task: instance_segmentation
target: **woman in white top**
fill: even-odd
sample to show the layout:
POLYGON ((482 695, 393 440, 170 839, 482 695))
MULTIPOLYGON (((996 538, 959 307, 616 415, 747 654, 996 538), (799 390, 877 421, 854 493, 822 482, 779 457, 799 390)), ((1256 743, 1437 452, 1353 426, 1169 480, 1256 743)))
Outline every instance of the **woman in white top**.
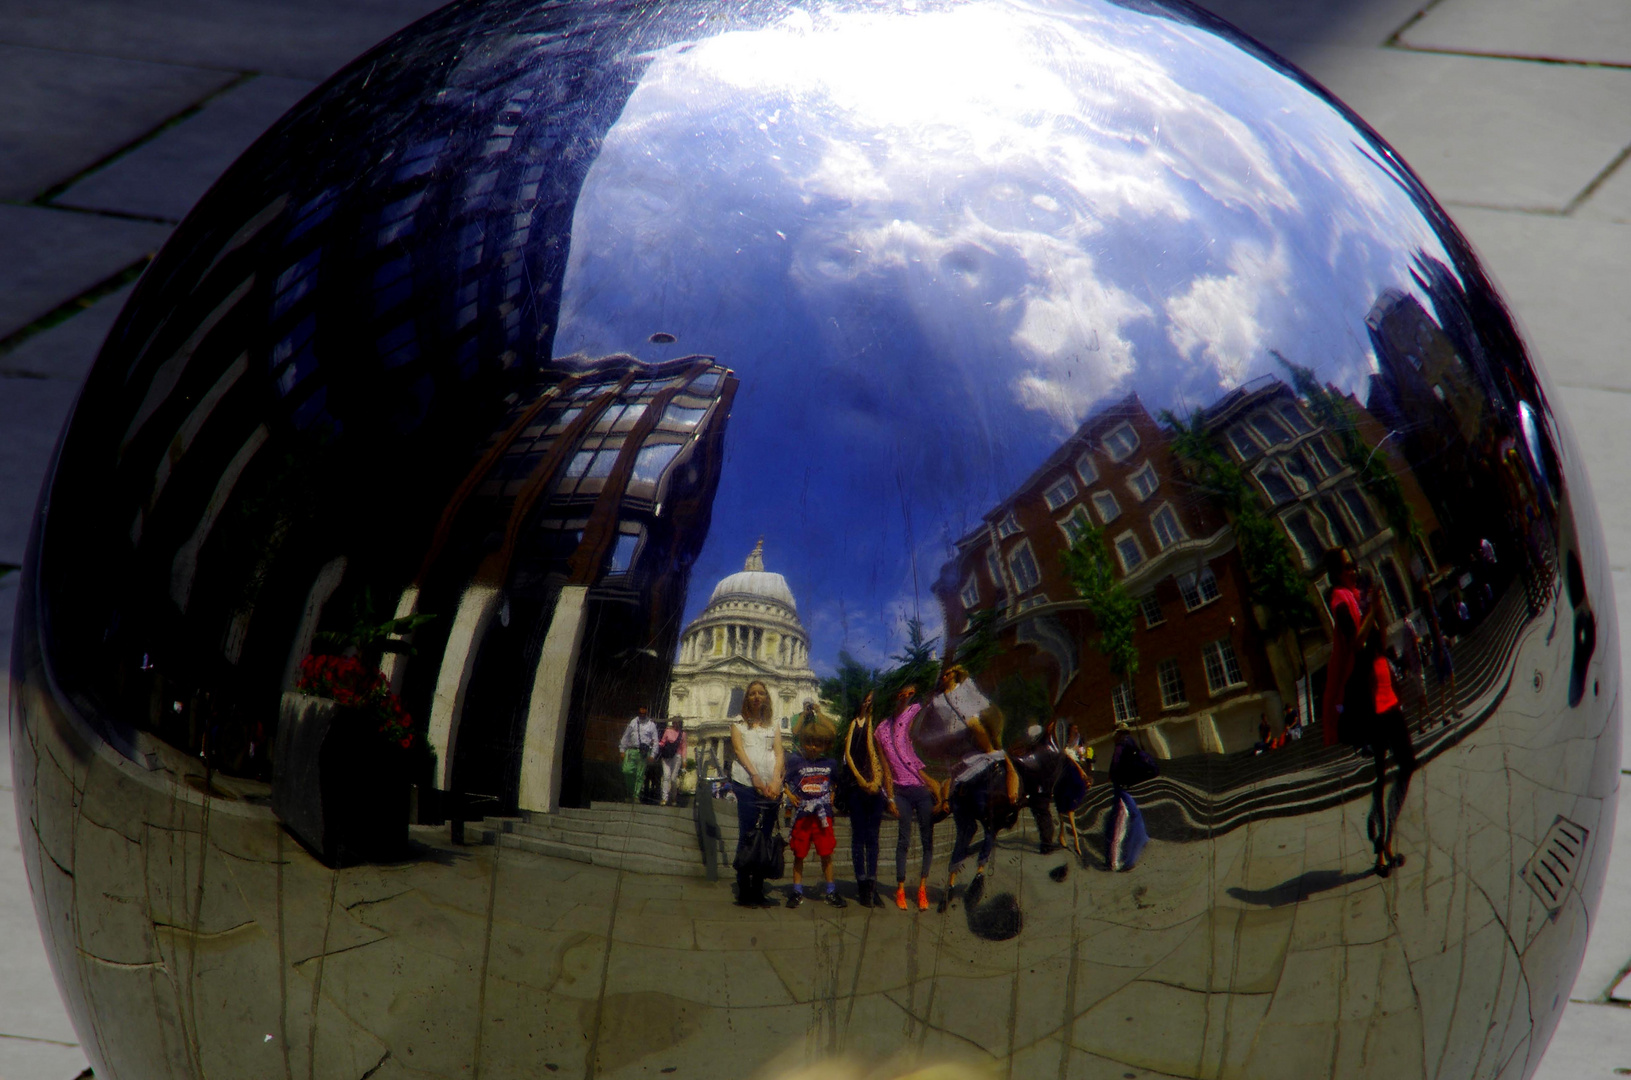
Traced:
MULTIPOLYGON (((756 829, 768 834, 775 825, 775 807, 779 804, 784 775, 784 752, 779 730, 774 723, 770 694, 764 682, 754 680, 745 688, 740 720, 731 726, 731 745, 733 756, 731 771, 732 787, 736 797, 739 824, 738 857, 742 854, 756 829)), ((744 906, 762 906, 776 903, 765 897, 763 876, 738 870, 738 904, 744 906)))

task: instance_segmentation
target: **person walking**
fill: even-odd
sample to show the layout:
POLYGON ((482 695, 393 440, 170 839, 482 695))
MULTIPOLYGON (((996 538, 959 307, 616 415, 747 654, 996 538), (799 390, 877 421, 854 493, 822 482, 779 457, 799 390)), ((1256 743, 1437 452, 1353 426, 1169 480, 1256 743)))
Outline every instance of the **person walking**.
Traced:
POLYGON ((919 911, 929 910, 927 880, 933 854, 933 815, 942 798, 939 787, 927 771, 913 745, 911 729, 923 704, 916 702, 917 686, 908 684, 896 694, 893 714, 876 728, 877 743, 885 765, 885 812, 899 820, 896 850, 897 889, 894 900, 898 909, 907 911, 906 868, 913 823, 919 831, 922 854, 916 897, 919 911))
MULTIPOLYGON (((774 828, 782 793, 785 771, 785 754, 779 730, 773 722, 771 696, 765 683, 755 679, 745 687, 740 719, 732 724, 730 737, 733 759, 731 768, 732 790, 736 799, 739 829, 737 861, 741 861, 756 831, 767 836, 774 828)), ((764 895, 764 876, 755 868, 737 870, 737 904, 744 906, 764 906, 771 903, 764 895)))
POLYGON ((987 864, 993 852, 997 833, 1016 818, 1021 793, 1019 776, 1013 763, 993 738, 993 729, 1000 731, 1001 716, 960 666, 950 665, 942 673, 939 692, 932 704, 943 720, 963 727, 962 747, 947 797, 956 828, 948 880, 940 910, 949 906, 964 860, 972 850, 975 831, 982 831, 974 879, 968 886, 965 902, 970 908, 979 903, 984 887, 987 864))
POLYGON ((647 707, 638 707, 636 716, 629 721, 620 739, 619 748, 622 752, 622 771, 628 796, 631 802, 638 801, 648 762, 655 756, 659 736, 658 726, 648 715, 647 707))
POLYGON ((888 767, 879 754, 872 716, 873 696, 869 691, 865 696, 844 734, 843 765, 840 783, 851 826, 852 860, 861 907, 883 907, 883 901, 877 892, 876 882, 881 828, 885 810, 888 767))
POLYGON ((661 805, 672 805, 677 792, 676 783, 685 762, 687 746, 682 718, 670 719, 657 744, 656 757, 661 770, 659 801, 661 805))

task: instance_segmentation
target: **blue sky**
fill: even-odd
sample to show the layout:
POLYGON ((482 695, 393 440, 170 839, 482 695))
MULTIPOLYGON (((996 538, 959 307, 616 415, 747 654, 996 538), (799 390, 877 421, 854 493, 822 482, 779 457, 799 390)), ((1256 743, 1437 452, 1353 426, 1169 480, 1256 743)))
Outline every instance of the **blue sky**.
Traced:
POLYGON ((694 577, 688 619, 764 533, 767 568, 785 574, 800 604, 818 671, 829 671, 840 647, 877 663, 896 649, 912 613, 937 633, 940 619, 929 588, 954 541, 1015 486, 1094 409, 1136 390, 1151 409, 1193 407, 1275 367, 1271 347, 1354 389, 1374 367, 1363 319, 1384 288, 1416 291, 1408 273, 1416 251, 1445 258, 1436 236, 1400 187, 1372 161, 1346 119, 1296 82, 1208 32, 1109 5, 976 0, 937 11, 799 11, 777 26, 701 39, 656 54, 589 172, 576 211, 556 352, 628 352, 653 360, 696 352, 715 354, 741 377, 711 534, 694 577), (656 330, 677 336, 669 347, 646 342, 656 330))

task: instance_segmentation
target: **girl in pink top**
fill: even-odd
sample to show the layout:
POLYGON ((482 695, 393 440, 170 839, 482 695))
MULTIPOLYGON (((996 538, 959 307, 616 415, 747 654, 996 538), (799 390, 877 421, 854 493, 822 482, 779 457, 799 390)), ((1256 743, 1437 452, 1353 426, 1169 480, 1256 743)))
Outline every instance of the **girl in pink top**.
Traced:
POLYGON ((941 794, 912 745, 911 726, 923 706, 913 700, 917 693, 916 685, 907 685, 896 695, 894 715, 877 726, 876 735, 879 751, 886 763, 886 813, 899 819, 896 853, 897 885, 895 900, 898 909, 907 910, 906 863, 911 840, 912 821, 917 822, 922 852, 922 859, 916 899, 920 912, 928 909, 927 877, 933 854, 933 815, 941 794))

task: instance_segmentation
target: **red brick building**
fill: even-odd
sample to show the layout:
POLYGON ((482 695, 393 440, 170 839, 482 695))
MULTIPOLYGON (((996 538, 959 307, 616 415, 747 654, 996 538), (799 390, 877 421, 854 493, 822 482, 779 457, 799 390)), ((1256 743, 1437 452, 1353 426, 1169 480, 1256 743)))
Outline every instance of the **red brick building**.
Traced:
POLYGON ((1003 684, 1019 679, 1046 690, 1055 716, 1072 720, 1090 742, 1107 737, 1118 719, 1142 727, 1156 753, 1167 757, 1240 749, 1255 740, 1260 717, 1277 718, 1288 686, 1279 686, 1247 598, 1247 583, 1230 526, 1218 504, 1187 481, 1165 432, 1134 394, 1092 416, 1010 496, 986 514, 981 526, 958 541, 956 558, 943 568, 935 590, 944 610, 950 654, 955 655, 974 612, 995 609, 999 654, 978 679, 1001 700, 1003 684), (1067 576, 1062 555, 1088 525, 1103 528, 1117 578, 1139 605, 1134 634, 1140 664, 1131 678, 1116 678, 1098 646, 1095 619, 1067 576))

